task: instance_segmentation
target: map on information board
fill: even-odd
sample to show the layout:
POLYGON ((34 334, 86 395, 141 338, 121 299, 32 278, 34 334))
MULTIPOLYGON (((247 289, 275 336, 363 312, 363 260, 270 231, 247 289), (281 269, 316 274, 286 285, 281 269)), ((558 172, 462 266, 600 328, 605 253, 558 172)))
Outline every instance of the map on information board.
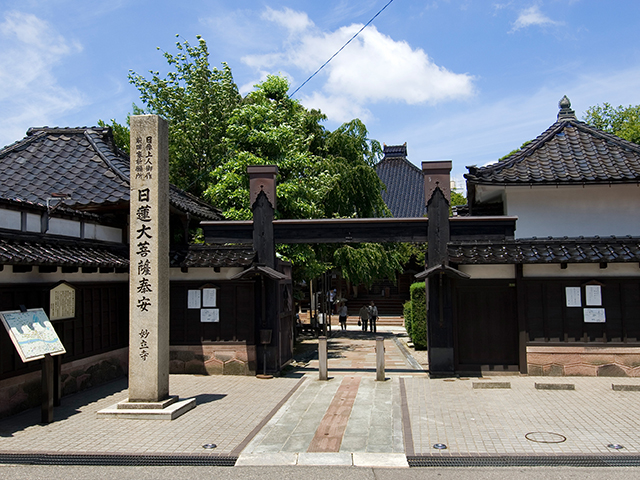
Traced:
POLYGON ((0 312, 0 318, 11 338, 23 362, 26 362, 43 358, 45 354, 57 355, 67 353, 56 332, 43 309, 38 309, 32 309, 25 312, 17 311, 10 311, 0 312))

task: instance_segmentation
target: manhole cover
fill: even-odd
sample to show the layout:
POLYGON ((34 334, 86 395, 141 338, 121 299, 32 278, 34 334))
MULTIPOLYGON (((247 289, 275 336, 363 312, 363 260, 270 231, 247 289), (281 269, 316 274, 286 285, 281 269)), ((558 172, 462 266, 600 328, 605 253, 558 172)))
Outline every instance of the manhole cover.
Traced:
POLYGON ((530 432, 525 435, 525 437, 527 440, 539 443, 562 443, 566 441, 566 437, 560 434, 549 432, 530 432))

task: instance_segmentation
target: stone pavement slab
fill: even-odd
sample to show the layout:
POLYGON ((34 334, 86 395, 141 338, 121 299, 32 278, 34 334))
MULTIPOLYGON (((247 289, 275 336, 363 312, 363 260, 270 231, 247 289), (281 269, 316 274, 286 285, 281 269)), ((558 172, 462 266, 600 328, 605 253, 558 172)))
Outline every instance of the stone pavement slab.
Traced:
POLYGON ((104 454, 108 453, 182 455, 237 455, 244 446, 245 442, 277 406, 299 384, 300 378, 276 378, 269 380, 261 380, 254 377, 228 376, 170 375, 171 393, 184 398, 197 398, 197 408, 172 421, 140 420, 99 417, 96 412, 127 398, 126 379, 61 399, 63 406, 55 408, 53 424, 38 425, 40 413, 37 408, 0 421, 0 452, 61 452, 74 454, 87 453, 104 454), (214 450, 204 450, 202 445, 211 443, 218 445, 214 450))
POLYGON ((404 453, 402 414, 400 399, 399 379, 396 377, 379 383, 371 376, 336 376, 327 381, 317 380, 313 374, 308 374, 305 382, 251 441, 240 456, 276 453, 335 452, 350 454, 354 452, 371 453, 404 453), (338 445, 327 445, 324 450, 318 448, 314 440, 320 435, 334 436, 332 428, 327 429, 326 416, 332 412, 331 407, 335 400, 346 394, 340 387, 347 381, 358 386, 353 403, 340 417, 347 416, 346 428, 339 430, 341 441, 338 445))
POLYGON ((406 376, 401 378, 406 397, 406 410, 410 424, 411 445, 407 445, 407 455, 607 455, 640 453, 640 392, 612 390, 612 384, 638 385, 639 381, 633 378, 563 377, 561 382, 575 384, 575 390, 542 390, 534 388, 536 383, 558 381, 547 377, 529 377, 517 376, 486 378, 482 380, 458 379, 430 379, 406 376), (472 381, 491 381, 509 379, 511 389, 473 389, 472 381), (608 444, 622 444, 624 449, 617 451, 607 448, 608 444), (437 443, 447 444, 447 449, 438 451, 432 447, 437 443))
POLYGON ((126 380, 63 398, 63 405, 55 409, 55 422, 40 426, 38 408, 0 421, 0 453, 37 453, 193 456, 238 456, 237 466, 304 465, 406 466, 407 456, 423 458, 533 456, 541 457, 634 456, 640 455, 640 378, 573 377, 554 378, 511 375, 472 378, 431 379, 404 357, 388 331, 385 354, 405 364, 387 373, 387 381, 375 381, 375 357, 369 349, 374 340, 355 335, 352 343, 346 336, 335 339, 334 359, 344 370, 329 368, 330 381, 318 381, 318 373, 309 363, 287 376, 264 381, 253 377, 171 375, 171 393, 182 398, 197 398, 197 407, 174 421, 152 421, 99 418, 95 412, 127 398, 126 380), (333 446, 310 452, 310 445, 319 432, 340 440, 333 446), (536 384, 572 384, 576 389, 536 389, 536 384), (510 388, 473 388, 473 383, 509 383, 510 388), (625 446, 619 452, 606 447, 611 443, 625 446), (216 450, 203 450, 206 443, 217 444, 216 450), (446 444, 447 450, 433 449, 435 443, 446 444), (345 381, 351 389, 339 389, 345 381))

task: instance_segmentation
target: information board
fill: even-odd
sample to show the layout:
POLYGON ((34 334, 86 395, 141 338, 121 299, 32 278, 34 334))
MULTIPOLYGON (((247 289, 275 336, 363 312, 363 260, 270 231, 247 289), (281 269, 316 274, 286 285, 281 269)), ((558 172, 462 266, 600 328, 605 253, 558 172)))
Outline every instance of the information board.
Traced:
POLYGON ((9 335, 23 362, 26 362, 43 358, 45 354, 57 355, 67 353, 56 332, 43 309, 38 309, 30 309, 25 312, 17 311, 10 311, 0 312, 0 317, 9 335))

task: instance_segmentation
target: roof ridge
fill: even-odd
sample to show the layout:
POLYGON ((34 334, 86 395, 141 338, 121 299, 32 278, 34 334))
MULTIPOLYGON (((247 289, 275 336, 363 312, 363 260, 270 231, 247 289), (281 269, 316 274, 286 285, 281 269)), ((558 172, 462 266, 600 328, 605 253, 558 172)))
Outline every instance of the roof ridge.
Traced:
POLYGON ((62 133, 77 134, 81 134, 89 130, 99 131, 103 131, 110 129, 111 127, 90 126, 76 127, 52 127, 44 126, 42 127, 33 127, 29 128, 27 132, 27 136, 41 132, 48 133, 58 134, 62 133))
POLYGON ((194 195, 178 187, 170 182, 170 188, 173 188, 178 193, 182 194, 186 196, 191 200, 207 208, 212 209, 217 213, 221 215, 222 214, 221 210, 211 204, 206 202, 194 195))
POLYGON ((392 156, 388 157, 383 157, 383 159, 374 166, 377 168, 383 162, 387 160, 391 161, 392 160, 401 160, 408 164, 411 167, 417 171, 417 172, 422 173, 422 169, 417 166, 410 161, 408 160, 406 156, 392 156))
POLYGON ((620 137, 614 134, 604 131, 585 122, 575 120, 576 128, 586 130, 591 134, 600 137, 605 140, 610 141, 614 143, 619 144, 623 147, 640 153, 640 145, 620 137))
POLYGON ((540 146, 557 134, 558 131, 563 129, 572 122, 569 120, 560 120, 553 124, 524 147, 510 155, 506 159, 481 167, 477 168, 477 171, 488 171, 493 170, 498 171, 511 166, 528 156, 540 146))
POLYGON ((2 158, 11 152, 18 151, 22 148, 26 148, 30 144, 41 138, 46 133, 42 132, 37 132, 37 134, 32 136, 27 131, 27 136, 23 137, 22 139, 15 142, 6 146, 0 150, 0 158, 2 158))
POLYGON ((89 129, 84 131, 84 135, 100 157, 114 173, 115 173, 124 181, 128 184, 130 184, 130 179, 116 166, 111 162, 98 146, 94 139, 91 137, 91 133, 99 133, 89 129))

